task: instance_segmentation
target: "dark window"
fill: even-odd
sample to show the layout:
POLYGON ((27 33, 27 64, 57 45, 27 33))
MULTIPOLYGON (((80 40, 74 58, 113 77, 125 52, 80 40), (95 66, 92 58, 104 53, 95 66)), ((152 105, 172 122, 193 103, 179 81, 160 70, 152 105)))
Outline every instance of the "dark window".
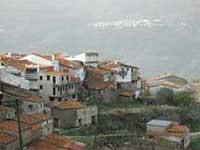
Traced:
POLYGON ((62 100, 63 99, 59 98, 58 101, 61 102, 62 100))
POLYGON ((56 95, 56 89, 57 88, 53 87, 53 95, 56 95))
POLYGON ((28 105, 29 110, 32 111, 33 109, 33 105, 28 105))
POLYGON ((64 78, 62 75, 62 80, 63 82, 64 78))
POLYGON ((43 76, 40 76, 40 80, 43 80, 43 76))
POLYGON ((96 116, 92 116, 91 120, 92 118, 92 124, 95 125, 96 123, 96 116))
POLYGON ((57 77, 53 76, 53 81, 54 85, 56 82, 56 78, 57 77))
POLYGON ((49 97, 50 102, 51 101, 54 101, 54 97, 49 97))
POLYGON ((76 97, 75 93, 74 95, 73 93, 72 98, 75 99, 76 97))
POLYGON ((70 77, 66 76, 66 80, 69 80, 69 78, 70 77))
POLYGON ((59 127, 59 119, 58 118, 54 118, 54 127, 57 128, 59 127))
POLYGON ((79 126, 82 126, 82 119, 79 119, 78 122, 79 122, 79 126))
POLYGON ((43 88, 42 84, 41 86, 40 84, 40 90, 44 89, 43 88))
POLYGON ((50 80, 50 75, 47 75, 47 80, 50 80))

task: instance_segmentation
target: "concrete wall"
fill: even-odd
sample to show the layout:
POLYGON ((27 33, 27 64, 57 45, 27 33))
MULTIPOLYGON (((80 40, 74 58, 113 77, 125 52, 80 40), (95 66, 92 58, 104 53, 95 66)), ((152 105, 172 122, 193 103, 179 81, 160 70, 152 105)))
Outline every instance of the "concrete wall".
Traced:
POLYGON ((52 114, 54 119, 54 124, 56 124, 55 119, 58 119, 58 126, 59 128, 68 129, 74 127, 76 127, 76 122, 77 118, 76 111, 74 110, 62 110, 57 108, 53 108, 52 110, 52 114))
POLYGON ((44 104, 42 103, 35 103, 28 101, 23 101, 22 107, 24 112, 32 114, 33 113, 42 113, 44 110, 44 104), (29 107, 29 105, 32 105, 33 106, 31 110, 29 107))

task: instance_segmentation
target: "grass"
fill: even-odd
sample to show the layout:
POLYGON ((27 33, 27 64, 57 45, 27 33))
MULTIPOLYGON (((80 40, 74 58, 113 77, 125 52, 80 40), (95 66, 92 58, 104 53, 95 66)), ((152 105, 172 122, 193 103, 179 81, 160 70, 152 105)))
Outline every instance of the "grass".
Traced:
POLYGON ((187 150, 199 150, 200 148, 200 137, 193 139, 192 140, 187 150))
POLYGON ((117 101, 119 102, 98 102, 94 100, 90 101, 88 101, 87 104, 90 105, 97 105, 98 109, 99 112, 103 112, 108 111, 115 109, 121 109, 136 108, 140 108, 144 106, 144 104, 140 102, 136 101, 131 101, 121 102, 117 101))

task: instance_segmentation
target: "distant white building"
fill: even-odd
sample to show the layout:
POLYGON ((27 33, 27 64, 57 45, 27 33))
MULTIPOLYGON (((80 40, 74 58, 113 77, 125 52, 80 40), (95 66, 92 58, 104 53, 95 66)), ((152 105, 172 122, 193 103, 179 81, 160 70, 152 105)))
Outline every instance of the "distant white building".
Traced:
POLYGON ((138 68, 134 66, 125 64, 115 60, 107 60, 109 61, 105 61, 98 64, 98 67, 105 70, 112 70, 116 72, 116 81, 115 81, 119 89, 121 88, 128 89, 136 90, 137 86, 138 78, 138 68))
POLYGON ((67 57, 68 60, 73 61, 80 61, 84 63, 85 65, 96 66, 99 61, 99 53, 97 52, 84 52, 86 53, 82 53, 78 55, 71 57, 67 57))

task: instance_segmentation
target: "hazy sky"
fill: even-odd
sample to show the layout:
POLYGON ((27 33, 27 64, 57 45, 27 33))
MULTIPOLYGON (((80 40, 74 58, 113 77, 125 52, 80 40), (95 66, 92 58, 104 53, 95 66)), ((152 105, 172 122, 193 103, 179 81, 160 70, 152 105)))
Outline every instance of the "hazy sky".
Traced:
POLYGON ((137 65, 147 74, 151 75, 165 71, 174 72, 188 76, 189 73, 195 76, 200 74, 198 67, 200 54, 199 50, 200 32, 200 0, 0 0, 0 52, 11 51, 19 51, 23 52, 29 49, 37 50, 39 52, 54 52, 57 50, 70 54, 74 54, 82 51, 86 49, 100 49, 103 56, 120 58, 137 65), (143 19, 160 19, 164 26, 163 27, 141 28, 142 27, 127 29, 122 28, 117 30, 113 29, 101 30, 94 28, 88 27, 88 23, 116 21, 122 21, 129 18, 134 20, 143 19), (180 24, 185 25, 180 27, 180 24), (190 58, 193 58, 192 62, 190 58))

